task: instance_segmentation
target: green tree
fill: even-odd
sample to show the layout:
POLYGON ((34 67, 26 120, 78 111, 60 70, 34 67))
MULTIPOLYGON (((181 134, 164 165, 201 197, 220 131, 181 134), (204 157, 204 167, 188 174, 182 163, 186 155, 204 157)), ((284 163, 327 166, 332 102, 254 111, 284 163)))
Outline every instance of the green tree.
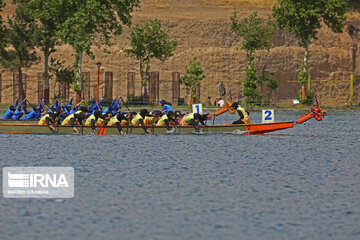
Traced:
POLYGON ((123 25, 129 26, 131 23, 131 14, 134 9, 139 6, 139 0, 103 0, 99 1, 87 0, 63 0, 64 8, 64 14, 66 14, 66 19, 63 24, 59 33, 64 43, 70 44, 76 53, 75 61, 76 71, 76 78, 75 87, 78 86, 76 101, 79 102, 81 99, 81 91, 83 90, 82 77, 82 64, 83 54, 85 53, 92 57, 94 57, 91 51, 91 47, 95 38, 104 45, 110 45, 110 36, 121 34, 123 25))
POLYGON ((198 87, 200 83, 200 81, 204 79, 205 77, 203 73, 204 72, 199 62, 197 57, 192 57, 194 58, 190 61, 189 65, 185 66, 186 73, 183 77, 179 79, 179 82, 184 85, 191 90, 191 104, 197 101, 197 99, 198 101, 200 96, 196 96, 196 87, 198 87))
POLYGON ((65 62, 52 58, 51 58, 49 62, 49 75, 51 76, 55 76, 56 82, 63 83, 65 83, 69 89, 70 85, 74 82, 74 75, 75 77, 74 68, 73 70, 72 66, 64 66, 65 62))
POLYGON ((153 19, 143 25, 138 24, 131 29, 130 37, 130 41, 131 49, 125 49, 126 54, 139 60, 140 68, 140 72, 142 84, 142 88, 143 102, 145 105, 145 91, 147 83, 150 79, 150 63, 153 58, 164 61, 171 57, 177 46, 177 41, 174 39, 170 39, 167 30, 163 29, 160 21, 156 19, 153 19))
POLYGON ((25 95, 24 87, 23 89, 22 69, 30 67, 32 64, 36 63, 38 59, 34 46, 34 25, 31 24, 31 20, 26 17, 28 17, 23 10, 22 4, 18 4, 15 11, 15 15, 11 18, 8 19, 5 29, 6 33, 5 40, 5 48, 1 49, 1 54, 0 63, 6 68, 12 71, 18 70, 19 80, 19 94, 23 100, 26 96, 25 95))
POLYGON ((270 104, 271 99, 273 91, 278 87, 278 82, 274 77, 274 73, 273 73, 266 71, 266 65, 264 65, 262 71, 261 75, 258 76, 257 82, 260 87, 261 90, 260 90, 262 93, 262 88, 264 84, 268 87, 267 88, 266 98, 264 101, 264 105, 269 106, 270 104))
POLYGON ((267 24, 263 18, 258 16, 256 12, 252 13, 248 18, 244 18, 238 22, 237 16, 237 12, 234 12, 232 16, 230 17, 231 21, 231 28, 234 33, 240 36, 243 40, 242 44, 241 49, 245 50, 246 54, 246 76, 244 81, 243 90, 243 95, 247 97, 247 103, 254 104, 258 104, 261 100, 261 95, 257 88, 257 72, 254 61, 254 55, 256 51, 270 48, 270 41, 273 35, 274 31, 272 26, 267 24))
POLYGON ((342 32, 345 16, 344 16, 348 9, 347 0, 304 0, 300 1, 296 0, 279 0, 279 5, 274 7, 273 8, 273 16, 276 20, 276 25, 281 29, 287 32, 295 34, 298 40, 300 46, 305 48, 304 56, 298 76, 299 83, 302 85, 303 91, 303 98, 305 98, 305 85, 309 76, 308 57, 309 59, 309 45, 313 39, 317 39, 317 34, 323 23, 324 23, 336 33, 342 32))
POLYGON ((67 2, 56 0, 34 0, 30 1, 26 0, 15 0, 14 2, 22 4, 23 9, 29 17, 37 26, 34 37, 35 39, 36 45, 41 51, 44 57, 43 61, 44 65, 44 77, 45 81, 44 98, 46 103, 50 102, 49 101, 49 97, 50 87, 49 82, 50 78, 49 69, 49 63, 50 55, 56 51, 56 46, 59 45, 59 40, 60 38, 58 33, 60 29, 61 25, 65 20, 66 16, 66 6, 63 4, 67 2))
MULTIPOLYGON (((6 37, 5 39, 6 33, 6 29, 4 25, 3 27, 3 19, 1 15, 0 16, 0 51, 1 51, 5 48, 6 44, 6 37)), ((4 0, 0 0, 0 14, 2 10, 5 5, 5 4, 4 0)))

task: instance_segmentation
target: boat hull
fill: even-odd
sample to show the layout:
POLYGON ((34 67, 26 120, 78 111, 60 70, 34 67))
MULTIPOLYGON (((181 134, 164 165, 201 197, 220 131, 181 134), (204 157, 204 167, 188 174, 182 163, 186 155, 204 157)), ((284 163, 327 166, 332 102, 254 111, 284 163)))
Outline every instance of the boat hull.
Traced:
POLYGON ((39 121, 39 119, 15 119, 17 120, 13 119, 0 119, 0 123, 13 124, 37 124, 39 121))
MULTIPOLYGON (((264 123, 254 124, 229 124, 215 125, 199 126, 201 132, 226 133, 230 133, 236 131, 242 131, 248 134, 259 134, 281 130, 293 127, 293 121, 287 121, 285 122, 264 123)), ((74 134, 74 131, 71 126, 57 126, 56 133, 54 133, 50 130, 48 126, 43 126, 35 124, 6 123, 5 123, 0 123, 0 133, 19 133, 40 134, 74 134)), ((145 134, 145 133, 141 126, 123 126, 124 133, 131 134, 145 134)), ((167 130, 165 126, 151 126, 147 128, 153 133, 156 134, 166 134, 167 130)), ((179 126, 175 128, 174 133, 190 133, 194 132, 193 126, 179 126)), ((90 126, 77 126, 77 128, 80 132, 80 134, 94 134, 90 126)), ((118 129, 114 126, 104 126, 107 135, 112 135, 119 134, 118 129)), ((102 125, 98 129, 102 128, 102 125)))

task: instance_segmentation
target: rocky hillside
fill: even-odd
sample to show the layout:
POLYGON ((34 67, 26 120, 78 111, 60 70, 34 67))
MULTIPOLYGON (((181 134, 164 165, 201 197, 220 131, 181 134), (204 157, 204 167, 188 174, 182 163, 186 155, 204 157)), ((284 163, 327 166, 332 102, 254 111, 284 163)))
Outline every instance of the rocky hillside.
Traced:
MULTIPOLYGON (((209 95, 211 103, 218 97, 218 85, 221 80, 224 84, 227 92, 226 99, 235 94, 236 98, 241 98, 241 88, 244 77, 244 63, 245 53, 239 49, 241 40, 230 31, 230 17, 235 8, 239 13, 239 17, 244 17, 255 11, 264 16, 271 14, 271 7, 277 2, 272 0, 142 0, 141 7, 133 15, 133 24, 142 23, 154 18, 161 20, 164 28, 168 29, 170 34, 178 39, 178 47, 173 57, 163 63, 158 61, 152 61, 151 70, 159 72, 159 98, 164 98, 170 101, 174 101, 172 93, 173 88, 172 77, 172 72, 180 72, 181 76, 185 71, 185 67, 193 57, 197 56, 205 71, 206 77, 201 84, 200 91, 201 102, 206 103, 209 95)), ((340 34, 334 34, 327 28, 323 26, 318 35, 319 39, 313 42, 310 47, 311 55, 309 63, 312 80, 312 89, 323 97, 324 101, 330 104, 349 104, 349 83, 352 70, 352 40, 347 32, 340 34)), ((304 50, 298 46, 295 37, 277 33, 272 42, 272 48, 268 51, 261 51, 256 54, 257 69, 262 69, 265 64, 267 70, 274 73, 275 78, 279 80, 280 84, 273 97, 275 103, 291 103, 300 87, 296 82, 297 70, 299 68, 304 50)), ((97 71, 96 62, 102 61, 100 78, 102 91, 104 92, 105 72, 113 71, 113 96, 127 96, 128 80, 128 72, 135 72, 135 95, 141 94, 138 63, 134 60, 125 56, 123 50, 129 47, 128 33, 130 29, 125 29, 123 35, 114 38, 109 54, 104 53, 101 43, 97 43, 93 50, 96 59, 85 57, 83 71, 90 73, 90 95, 95 96, 94 88, 97 78, 97 71)), ((42 80, 37 76, 44 68, 41 63, 23 71, 27 74, 27 96, 36 103, 38 96, 38 82, 42 80)), ((1 103, 9 103, 13 101, 12 91, 13 74, 2 69, 1 103)), ((61 46, 53 56, 66 61, 70 65, 73 61, 73 53, 70 46, 61 46)), ((58 84, 53 81, 51 85, 51 96, 58 94, 58 84)), ((9 4, 2 15, 10 15, 14 8, 9 4)), ((359 88, 355 86, 355 103, 359 103, 359 88)), ((181 87, 180 97, 188 99, 188 95, 185 89, 181 87)), ((357 24, 358 15, 349 16, 349 21, 357 24)), ((360 62, 356 72, 360 72, 360 62)))

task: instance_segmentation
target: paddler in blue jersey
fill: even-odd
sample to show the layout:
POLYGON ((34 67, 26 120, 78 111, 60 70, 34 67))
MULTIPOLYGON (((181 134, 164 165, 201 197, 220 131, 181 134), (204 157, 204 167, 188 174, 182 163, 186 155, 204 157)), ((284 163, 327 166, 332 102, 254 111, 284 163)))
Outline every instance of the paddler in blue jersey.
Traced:
POLYGON ((172 111, 173 113, 173 110, 170 105, 171 104, 168 104, 165 100, 161 100, 160 103, 161 106, 163 106, 162 113, 162 114, 166 114, 167 112, 172 111))
POLYGON ((20 104, 16 110, 14 112, 12 116, 12 119, 16 119, 17 120, 21 118, 25 112, 25 111, 22 106, 26 100, 26 97, 20 104))
POLYGON ((102 108, 101 103, 103 100, 102 98, 95 106, 94 105, 92 109, 94 113, 96 110, 101 110, 102 112, 102 108))
POLYGON ((239 119, 239 120, 233 122, 232 124, 250 124, 249 112, 242 107, 241 106, 241 105, 236 102, 234 102, 230 107, 234 110, 236 110, 240 118, 239 119))
POLYGON ((63 114, 65 117, 71 114, 70 111, 71 113, 71 108, 73 99, 71 99, 67 105, 66 103, 63 107, 64 111, 64 114, 63 114))
POLYGON ((70 114, 72 114, 78 111, 79 111, 82 106, 81 105, 84 101, 85 100, 81 100, 81 102, 76 105, 71 109, 70 114))
POLYGON ((5 113, 3 119, 12 119, 12 117, 14 113, 19 102, 19 100, 18 98, 15 104, 10 106, 9 108, 5 113))
POLYGON ((86 119, 88 115, 87 108, 81 105, 80 110, 79 110, 72 114, 71 114, 64 119, 61 125, 71 125, 75 133, 79 134, 80 133, 75 126, 77 124, 82 125, 82 122, 86 119))
POLYGON ((131 123, 133 126, 137 126, 141 125, 145 132, 146 133, 151 134, 151 131, 147 129, 147 128, 144 123, 144 120, 146 116, 151 116, 149 112, 147 111, 149 110, 143 109, 132 119, 131 123))
POLYGON ((42 114, 42 109, 39 105, 38 107, 34 107, 34 109, 28 114, 23 118, 25 119, 40 119, 42 114))

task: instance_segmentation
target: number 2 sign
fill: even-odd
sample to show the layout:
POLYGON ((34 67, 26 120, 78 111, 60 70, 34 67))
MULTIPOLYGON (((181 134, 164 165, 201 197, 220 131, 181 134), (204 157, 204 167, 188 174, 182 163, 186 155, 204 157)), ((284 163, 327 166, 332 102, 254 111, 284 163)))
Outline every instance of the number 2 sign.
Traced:
POLYGON ((265 109, 267 110, 262 110, 262 123, 265 123, 274 122, 274 110, 272 109, 265 109))

